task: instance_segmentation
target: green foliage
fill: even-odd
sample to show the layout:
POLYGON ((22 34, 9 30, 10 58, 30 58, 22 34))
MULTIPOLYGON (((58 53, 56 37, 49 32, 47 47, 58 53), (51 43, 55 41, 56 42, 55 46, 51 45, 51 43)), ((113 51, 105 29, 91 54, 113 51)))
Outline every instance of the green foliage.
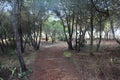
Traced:
POLYGON ((7 48, 5 52, 7 55, 15 55, 15 50, 10 48, 7 48))
POLYGON ((16 69, 16 67, 12 67, 14 68, 9 68, 10 72, 11 70, 11 76, 10 74, 9 80, 13 80, 12 79, 14 76, 16 69))
POLYGON ((51 35, 52 41, 55 41, 57 39, 63 40, 64 38, 63 34, 64 36, 63 27, 60 22, 61 21, 57 21, 50 19, 49 19, 45 22, 45 26, 43 27, 43 31, 49 35, 50 37, 51 35))
POLYGON ((18 74, 18 78, 23 78, 32 73, 33 72, 30 68, 28 71, 24 72, 20 71, 18 74))
POLYGON ((62 54, 66 57, 71 57, 72 55, 72 53, 67 51, 62 54))
POLYGON ((57 38, 61 41, 65 41, 65 37, 64 36, 60 36, 57 38))
POLYGON ((4 79, 0 77, 0 80, 4 80, 4 79))
POLYGON ((116 64, 119 63, 119 60, 116 58, 111 57, 110 60, 110 61, 112 64, 116 64))
POLYGON ((106 21, 104 31, 109 31, 110 29, 110 24, 111 23, 107 22, 106 21))
POLYGON ((16 69, 16 67, 8 67, 8 68, 3 65, 2 64, 1 62, 0 67, 0 80, 12 80, 14 76, 16 69))
POLYGON ((22 72, 18 73, 18 78, 22 78, 26 76, 26 72, 22 72))

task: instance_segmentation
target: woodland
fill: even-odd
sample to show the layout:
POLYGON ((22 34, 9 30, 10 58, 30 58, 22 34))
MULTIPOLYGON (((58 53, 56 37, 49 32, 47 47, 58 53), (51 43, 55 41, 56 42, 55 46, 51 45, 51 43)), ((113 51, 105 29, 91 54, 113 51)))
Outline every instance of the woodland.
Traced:
POLYGON ((120 0, 0 0, 0 80, 120 80, 120 0))

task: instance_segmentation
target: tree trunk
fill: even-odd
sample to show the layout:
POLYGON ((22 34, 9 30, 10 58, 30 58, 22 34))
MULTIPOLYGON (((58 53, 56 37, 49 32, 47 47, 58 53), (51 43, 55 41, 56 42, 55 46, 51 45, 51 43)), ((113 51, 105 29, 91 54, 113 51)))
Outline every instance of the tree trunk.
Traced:
POLYGON ((105 40, 108 40, 108 32, 109 31, 105 32, 105 40))
POLYGON ((45 34, 46 38, 47 39, 45 39, 47 43, 48 39, 48 34, 47 33, 45 34))
POLYGON ((91 32, 90 41, 90 55, 94 56, 93 55, 93 28, 94 30, 93 25, 93 19, 94 21, 93 14, 93 8, 91 3, 91 9, 90 13, 91 11, 90 23, 91 32))
POLYGON ((68 42, 68 48, 69 50, 73 50, 72 42, 70 42, 72 41, 68 42))
POLYGON ((17 55, 21 68, 22 73, 23 72, 27 71, 27 70, 24 60, 22 56, 21 47, 20 35, 18 31, 19 25, 20 27, 19 22, 19 0, 14 0, 14 4, 12 18, 12 23, 14 31, 14 33, 16 40, 16 47, 17 55))
POLYGON ((78 28, 77 23, 78 25, 78 18, 77 16, 75 27, 76 32, 75 41, 75 50, 77 50, 78 44, 78 31, 77 33, 78 28))
POLYGON ((5 37, 4 38, 6 47, 8 47, 9 43, 8 43, 6 31, 4 35, 5 37))
POLYGON ((78 41, 78 36, 77 29, 77 25, 76 28, 76 32, 75 43, 75 48, 77 51, 78 41))
MULTIPOLYGON (((65 38, 68 45, 68 49, 73 50, 73 45, 72 45, 72 36, 73 36, 74 20, 75 19, 74 11, 73 11, 73 15, 71 16, 70 11, 69 14, 67 15, 66 10, 65 10, 65 15, 67 15, 67 16, 65 20, 66 20, 66 22, 64 22, 64 20, 62 19, 62 17, 59 18, 61 19, 62 22, 63 28, 64 29, 64 35, 65 35, 65 38), (65 30, 67 27, 68 31, 65 30)), ((58 16, 60 16, 57 14, 58 16)), ((58 12, 57 13, 58 13, 58 12)))
POLYGON ((110 23, 110 24, 113 36, 114 40, 120 45, 120 42, 115 36, 113 24, 113 20, 110 18, 109 17, 110 23))
POLYGON ((6 48, 6 45, 5 44, 2 36, 0 36, 2 46, 4 47, 2 48, 6 48))
POLYGON ((42 34, 42 30, 43 24, 41 22, 40 27, 40 32, 38 44, 38 50, 40 47, 42 34))
POLYGON ((99 42, 98 42, 96 51, 98 52, 100 47, 101 40, 102 36, 102 16, 100 16, 99 20, 100 18, 99 24, 100 22, 100 30, 99 28, 100 32, 99 37, 99 42))
POLYGON ((5 53, 4 49, 1 43, 0 44, 0 48, 3 54, 4 53, 5 53))
MULTIPOLYGON (((21 48, 21 52, 23 53, 24 52, 23 39, 22 31, 21 26, 18 30, 20 36, 21 48)), ((21 24, 21 23, 20 22, 20 24, 21 24)))

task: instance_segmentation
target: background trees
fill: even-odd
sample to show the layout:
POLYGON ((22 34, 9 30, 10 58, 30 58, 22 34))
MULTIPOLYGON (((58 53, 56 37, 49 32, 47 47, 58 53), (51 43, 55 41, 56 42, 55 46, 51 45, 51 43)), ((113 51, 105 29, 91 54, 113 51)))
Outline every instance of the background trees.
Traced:
POLYGON ((90 41, 89 44, 89 52, 92 56, 93 55, 94 41, 97 37, 98 41, 96 50, 99 51, 100 46, 100 42, 101 44, 103 38, 107 38, 106 39, 110 38, 116 40, 117 43, 120 44, 120 38, 119 33, 116 33, 116 30, 120 31, 120 23, 119 25, 120 19, 119 21, 120 15, 119 17, 120 11, 120 7, 119 5, 120 1, 118 0, 75 0, 77 1, 71 0, 20 0, 22 1, 16 0, 0 0, 0 52, 4 54, 9 52, 9 49, 13 51, 16 49, 21 65, 22 66, 24 72, 26 70, 24 65, 25 65, 24 61, 21 54, 23 53, 24 54, 25 49, 28 44, 34 48, 32 49, 39 50, 41 41, 42 36, 43 37, 42 33, 45 34, 46 41, 48 41, 49 36, 50 37, 52 42, 53 43, 58 40, 64 40, 66 41, 68 45, 68 49, 74 50, 81 51, 81 48, 85 46, 86 42, 86 37, 87 33, 89 34, 88 41, 90 41), (99 34, 98 35, 94 34, 95 32, 99 34), (112 37, 109 36, 112 35, 112 37))
POLYGON ((57 21, 49 19, 48 19, 43 27, 43 31, 44 31, 46 37, 45 37, 47 42, 48 38, 51 38, 52 43, 53 43, 57 40, 55 39, 59 40, 57 39, 62 40, 62 37, 64 40, 63 28, 60 22, 61 21, 57 21))
MULTIPOLYGON (((20 26, 18 32, 19 30, 21 45, 21 51, 24 52, 25 47, 27 42, 28 42, 32 45, 34 49, 38 50, 40 45, 42 29, 43 27, 43 31, 46 35, 46 42, 47 40, 47 36, 51 36, 53 43, 56 35, 56 32, 60 34, 64 33, 66 40, 69 49, 74 49, 74 48, 79 51, 80 51, 80 47, 84 44, 85 37, 87 33, 88 32, 90 36, 89 36, 91 39, 91 44, 90 51, 92 54, 92 49, 94 37, 95 37, 94 32, 95 31, 99 33, 100 40, 99 41, 97 51, 101 42, 102 34, 104 31, 106 35, 112 30, 114 30, 109 27, 111 25, 116 28, 118 29, 119 27, 119 14, 119 5, 115 2, 117 1, 113 1, 99 0, 101 1, 93 0, 95 1, 91 0, 90 1, 86 0, 83 1, 79 0, 74 1, 70 0, 55 1, 55 0, 50 1, 46 0, 35 0, 37 1, 29 0, 23 0, 19 6, 20 11, 19 15, 19 22, 20 26), (49 20, 48 19, 52 13, 57 15, 51 15, 57 17, 60 19, 59 21, 49 20), (60 28, 55 26, 60 26, 61 23, 63 27, 63 33, 60 28), (109 19, 113 19, 113 23, 115 24, 111 24, 112 22, 109 23, 110 20, 109 19), (110 15, 112 16, 109 17, 109 14, 110 15), (73 38, 75 39, 73 42, 73 38), (56 4, 54 3, 57 2, 56 4)), ((2 46, 7 45, 9 44, 7 40, 9 37, 10 41, 12 38, 14 41, 14 36, 12 30, 4 27, 7 26, 12 27, 10 18, 12 10, 11 3, 13 1, 9 1, 5 0, 7 1, 1 1, 1 3, 8 4, 9 4, 9 8, 7 8, 7 10, 5 5, 1 6, 1 30, 5 32, 0 32, 2 33, 1 40, 1 44, 2 46), (4 35, 5 41, 2 40, 4 35), (6 17, 9 19, 3 20, 6 17), (9 35, 7 34, 10 33, 9 35), (10 37, 12 36, 13 38, 10 37)), ((118 43, 119 43, 119 40, 115 39, 118 43)), ((2 52, 3 51, 3 47, 1 47, 2 52)), ((115 35, 113 31, 111 32, 115 35)))

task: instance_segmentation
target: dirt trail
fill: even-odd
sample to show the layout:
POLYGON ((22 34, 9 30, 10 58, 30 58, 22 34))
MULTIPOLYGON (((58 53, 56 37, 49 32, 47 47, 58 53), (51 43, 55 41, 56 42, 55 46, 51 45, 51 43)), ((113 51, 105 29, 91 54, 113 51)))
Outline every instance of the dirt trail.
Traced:
POLYGON ((32 80, 83 80, 80 77, 80 75, 76 69, 75 65, 66 58, 63 55, 64 50, 68 49, 64 46, 67 46, 63 43, 56 43, 58 44, 50 47, 47 47, 42 50, 38 51, 38 55, 34 63, 32 63, 33 67, 33 73, 30 78, 32 80))

